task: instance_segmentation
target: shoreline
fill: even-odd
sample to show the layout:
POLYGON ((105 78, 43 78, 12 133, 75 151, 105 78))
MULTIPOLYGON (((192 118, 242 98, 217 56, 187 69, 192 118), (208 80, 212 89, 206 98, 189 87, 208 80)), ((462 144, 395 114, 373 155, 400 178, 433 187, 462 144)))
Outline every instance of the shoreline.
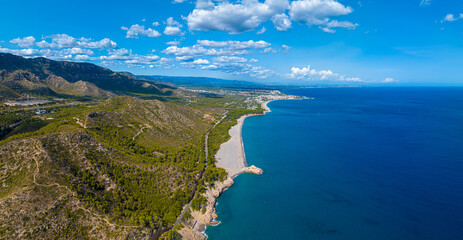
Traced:
POLYGON ((215 157, 216 161, 216 165, 225 169, 229 173, 228 176, 233 179, 234 178, 242 173, 251 173, 259 175, 263 173, 263 170, 253 165, 249 166, 247 160, 244 147, 244 143, 242 135, 242 128, 246 119, 246 118, 254 116, 262 116, 271 111, 267 104, 276 100, 269 100, 261 103, 261 106, 264 110, 262 114, 247 114, 242 116, 237 120, 237 124, 233 126, 229 131, 231 138, 226 142, 221 145, 220 148, 215 157), (236 162, 236 159, 239 159, 238 163, 241 165, 241 169, 233 169, 227 168, 225 161, 230 162, 236 162), (228 155, 223 155, 227 153, 226 148, 239 148, 238 158, 228 155), (238 139, 238 143, 236 139, 238 139))
POLYGON ((248 166, 245 154, 242 133, 242 128, 246 118, 254 116, 261 116, 272 111, 268 106, 268 104, 273 101, 279 100, 300 99, 299 97, 285 95, 287 96, 258 101, 264 110, 262 114, 247 114, 240 117, 235 125, 230 128, 229 133, 231 137, 227 142, 221 144, 219 150, 215 156, 217 166, 225 169, 228 174, 227 178, 224 182, 216 181, 213 187, 207 189, 203 196, 207 198, 207 203, 205 209, 198 211, 191 211, 192 220, 189 221, 179 232, 185 239, 202 240, 208 239, 205 232, 208 226, 221 224, 217 219, 218 217, 216 210, 217 199, 222 193, 234 184, 234 178, 243 173, 250 173, 259 175, 263 173, 263 170, 253 165, 248 166))
MULTIPOLYGON (((261 174, 262 170, 259 169, 253 165, 252 166, 248 166, 245 152, 244 148, 244 144, 242 136, 242 128, 246 119, 246 118, 254 116, 263 115, 263 114, 249 114, 241 116, 237 121, 237 124, 231 127, 229 131, 231 138, 220 146, 219 150, 215 156, 216 162, 216 166, 223 168, 227 171, 229 177, 233 179, 241 173, 248 172, 257 174, 261 174)), ((267 112, 264 110, 264 114, 267 112)))

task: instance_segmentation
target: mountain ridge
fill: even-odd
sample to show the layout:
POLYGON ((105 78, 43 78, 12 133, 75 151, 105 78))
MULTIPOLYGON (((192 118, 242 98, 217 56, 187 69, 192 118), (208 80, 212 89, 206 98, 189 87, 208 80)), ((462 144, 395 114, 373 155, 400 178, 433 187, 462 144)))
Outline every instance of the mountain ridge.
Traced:
POLYGON ((158 84, 148 81, 137 79, 127 74, 115 72, 111 70, 91 63, 62 61, 56 61, 41 57, 35 58, 26 58, 7 53, 0 53, 0 84, 10 89, 15 92, 9 95, 10 97, 18 94, 55 95, 87 96, 98 97, 108 97, 127 93, 150 94, 165 96, 173 95, 175 88, 164 84, 158 84))

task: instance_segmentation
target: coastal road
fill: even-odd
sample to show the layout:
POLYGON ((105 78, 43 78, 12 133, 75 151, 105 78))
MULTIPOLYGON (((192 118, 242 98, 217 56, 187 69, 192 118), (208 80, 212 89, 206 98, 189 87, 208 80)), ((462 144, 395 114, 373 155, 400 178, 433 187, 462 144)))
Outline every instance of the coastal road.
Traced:
POLYGON ((194 186, 193 190, 190 197, 191 198, 190 202, 186 205, 177 219, 173 225, 172 228, 179 224, 187 210, 190 209, 191 203, 193 199, 195 193, 200 180, 201 180, 203 174, 208 165, 208 146, 207 144, 208 140, 208 136, 211 130, 212 130, 228 116, 228 111, 227 111, 222 118, 213 125, 207 132, 204 139, 204 144, 205 162, 205 166, 200 175, 198 179, 198 180, 194 186))

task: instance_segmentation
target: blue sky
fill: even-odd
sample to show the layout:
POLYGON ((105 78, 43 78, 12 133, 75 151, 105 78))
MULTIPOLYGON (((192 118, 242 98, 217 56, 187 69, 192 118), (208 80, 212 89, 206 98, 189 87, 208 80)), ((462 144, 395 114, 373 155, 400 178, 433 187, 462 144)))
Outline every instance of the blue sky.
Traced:
POLYGON ((243 0, 239 1, 181 0, 82 1, 52 1, 0 0, 0 52, 8 52, 29 57, 43 56, 57 60, 86 61, 95 63, 117 71, 129 71, 136 74, 219 77, 229 79, 252 80, 271 83, 324 84, 440 85, 463 85, 463 1, 437 0, 378 1, 368 0, 353 1, 341 0, 243 0))

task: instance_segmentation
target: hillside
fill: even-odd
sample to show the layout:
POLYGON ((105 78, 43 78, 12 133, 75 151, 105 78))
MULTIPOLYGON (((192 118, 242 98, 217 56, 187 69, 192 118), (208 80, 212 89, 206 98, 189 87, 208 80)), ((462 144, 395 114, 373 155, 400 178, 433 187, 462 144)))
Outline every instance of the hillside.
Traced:
POLYGON ((120 94, 148 94, 164 96, 169 96, 173 94, 174 88, 166 85, 136 79, 126 74, 114 72, 108 69, 89 63, 82 63, 62 61, 55 61, 44 58, 26 58, 4 53, 0 53, 0 89, 9 88, 8 95, 1 94, 0 97, 7 98, 25 93, 29 94, 45 96, 67 96, 65 95, 77 96, 109 97, 120 94))
POLYGON ((7 236, 12 239, 25 238, 39 238, 43 239, 68 238, 123 239, 129 236, 138 239, 148 238, 157 231, 173 224, 183 207, 190 199, 191 192, 199 174, 204 169, 203 136, 212 125, 213 120, 200 111, 186 107, 154 100, 141 100, 130 97, 118 97, 109 99, 97 105, 76 106, 59 108, 46 119, 24 120, 29 128, 18 126, 21 130, 0 142, 0 215, 2 219, 0 226, 0 236, 7 236))
POLYGON ((187 224, 193 221, 191 210, 202 211, 206 209, 203 195, 206 190, 225 180, 227 174, 224 169, 216 167, 214 156, 221 144, 229 138, 228 130, 242 114, 261 112, 256 101, 266 90, 237 91, 233 90, 202 90, 188 91, 135 79, 129 73, 119 73, 87 63, 58 62, 42 58, 28 59, 3 53, 0 58, 0 92, 4 99, 17 98, 22 94, 41 95, 49 100, 37 105, 12 105, 0 103, 0 219, 0 239, 153 239, 178 237, 181 229, 188 229, 187 224), (121 82, 116 91, 110 88, 117 87, 109 81, 121 82))

